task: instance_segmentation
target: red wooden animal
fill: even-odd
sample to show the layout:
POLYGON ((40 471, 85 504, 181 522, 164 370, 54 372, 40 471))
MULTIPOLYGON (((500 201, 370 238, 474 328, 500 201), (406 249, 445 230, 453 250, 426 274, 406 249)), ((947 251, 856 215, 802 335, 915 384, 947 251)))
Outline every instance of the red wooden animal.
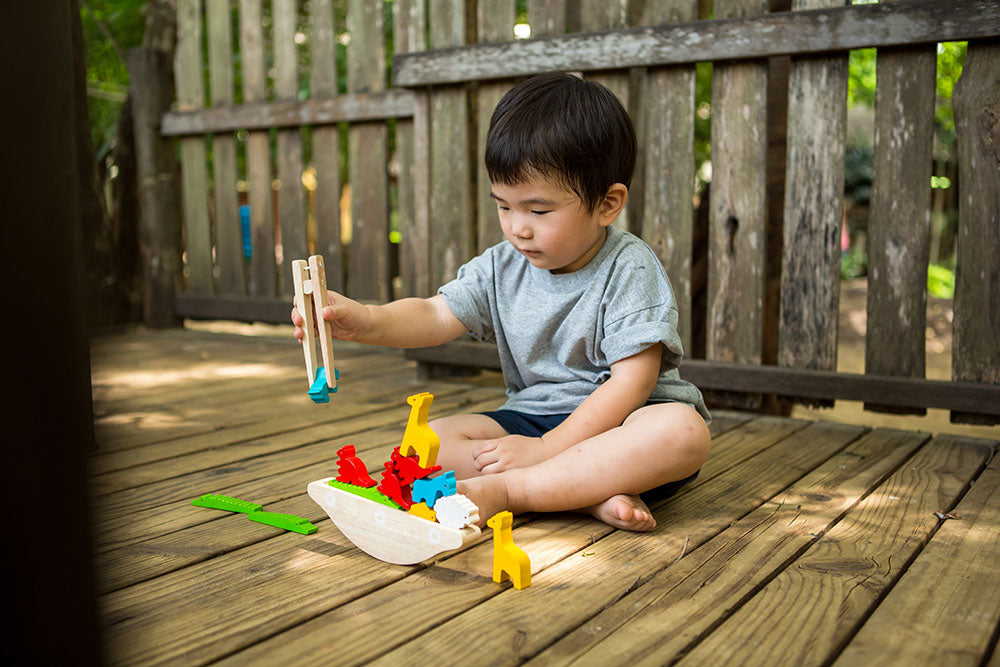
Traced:
POLYGON ((367 488, 374 486, 378 483, 368 475, 366 467, 362 461, 355 454, 355 449, 354 445, 346 445, 337 451, 339 457, 338 464, 338 474, 337 481, 367 488))

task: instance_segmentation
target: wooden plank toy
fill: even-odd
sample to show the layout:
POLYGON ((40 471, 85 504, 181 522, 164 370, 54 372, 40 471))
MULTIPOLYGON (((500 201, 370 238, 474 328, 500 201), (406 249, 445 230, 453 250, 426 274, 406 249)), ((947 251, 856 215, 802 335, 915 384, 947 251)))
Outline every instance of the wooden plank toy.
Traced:
POLYGON ((323 258, 319 255, 313 255, 307 260, 293 260, 291 264, 295 294, 294 298, 295 306, 303 320, 302 328, 304 332, 303 349, 310 396, 315 403, 329 402, 329 393, 336 393, 339 374, 334 365, 332 325, 321 317, 322 309, 328 305, 327 296, 327 285, 323 258), (319 367, 316 347, 318 341, 323 364, 319 367))

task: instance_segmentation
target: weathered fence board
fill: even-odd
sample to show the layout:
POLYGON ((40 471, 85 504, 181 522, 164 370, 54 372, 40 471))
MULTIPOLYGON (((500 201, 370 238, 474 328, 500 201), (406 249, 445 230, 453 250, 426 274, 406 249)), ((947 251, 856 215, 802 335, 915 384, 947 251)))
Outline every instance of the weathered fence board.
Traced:
MULTIPOLYGON (((1000 384, 1000 51, 1000 39, 969 43, 963 74, 955 90, 955 111, 958 139, 960 185, 956 280, 954 301, 953 380, 1000 384)), ((1000 420, 953 414, 952 420, 996 423, 1000 420)))
MULTIPOLYGON (((239 220, 237 189, 236 140, 231 133, 216 134, 212 139, 214 196, 213 211, 215 234, 215 257, 218 270, 218 288, 220 292, 231 294, 243 294, 245 290, 241 231, 239 220)), ((230 7, 228 2, 207 2, 206 7, 210 95, 212 105, 231 105, 234 100, 233 75, 232 62, 233 58, 230 7)))
MULTIPOLYGON (((762 351, 762 321, 766 204, 766 108, 767 64, 762 62, 719 63, 714 69, 712 87, 712 152, 713 160, 709 239, 708 334, 706 352, 708 359, 760 364, 762 351)), ((731 0, 715 6, 716 15, 725 18, 768 11, 766 0, 731 0)))
MULTIPOLYGON (((694 212, 693 201, 695 174, 694 138, 695 70, 693 64, 672 67, 652 68, 647 72, 643 105, 645 124, 643 152, 644 160, 644 197, 641 236, 654 250, 669 275, 679 311, 679 332, 685 352, 691 350, 692 256, 694 212)), ((698 0, 675 0, 670 2, 648 4, 643 23, 654 24, 692 20, 697 17, 698 0)))
MULTIPOLYGON (((486 196, 490 191, 490 181, 484 165, 486 137, 492 112, 505 92, 510 88, 510 84, 489 82, 479 86, 476 101, 476 122, 477 142, 476 163, 477 185, 474 195, 477 211, 477 251, 481 252, 493 245, 502 241, 504 237, 500 225, 495 202, 486 196)), ((478 4, 478 41, 487 43, 508 42, 513 39, 513 28, 515 20, 515 2, 511 0, 495 0, 491 2, 478 4)))
MULTIPOLYGON (((384 121, 350 125, 348 137, 349 151, 349 178, 352 196, 351 201, 352 237, 349 258, 349 282, 351 294, 357 298, 385 301, 391 296, 391 284, 389 260, 389 204, 387 174, 387 129, 384 121)), ((351 37, 348 47, 348 91, 353 93, 379 91, 385 88, 385 59, 381 4, 360 0, 348 2, 348 31, 351 37)))
MULTIPOLYGON (((316 238, 314 252, 323 255, 328 288, 340 292, 344 290, 345 267, 341 239, 340 201, 341 195, 339 128, 335 125, 322 125, 313 127, 312 142, 313 165, 316 172, 316 187, 314 193, 314 215, 316 223, 316 238)), ((333 9, 332 0, 311 0, 310 13, 311 95, 323 99, 335 99, 338 93, 333 9)))
POLYGON ((299 127, 303 125, 327 125, 345 122, 380 120, 391 118, 407 119, 413 114, 413 94, 407 90, 389 90, 371 93, 345 94, 330 98, 317 98, 299 101, 249 103, 236 106, 212 108, 189 112, 177 111, 164 114, 162 134, 176 136, 243 129, 265 129, 285 127, 299 127))
MULTIPOLYGON (((269 136, 267 131, 252 131, 248 133, 245 152, 248 189, 248 204, 250 208, 251 254, 249 273, 249 293, 256 297, 275 295, 277 281, 275 261, 274 214, 269 136)), ((264 66, 264 53, 261 0, 240 0, 240 36, 243 98, 245 103, 264 102, 267 94, 264 66)))
MULTIPOLYGON (((461 264, 474 255, 476 241, 473 220, 475 208, 472 201, 472 188, 475 166, 472 161, 467 92, 464 87, 445 87, 432 90, 430 104, 430 232, 431 286, 435 288, 455 277, 461 264)), ((463 0, 431 0, 429 7, 430 46, 435 49, 464 44, 466 36, 466 8, 463 0)))
MULTIPOLYGON (((278 282, 281 294, 291 294, 293 288, 289 269, 291 260, 308 257, 308 243, 302 182, 303 158, 301 134, 299 128, 278 130, 277 141, 277 156, 278 178, 281 184, 278 195, 282 258, 279 267, 278 282)), ((275 81, 275 94, 278 99, 297 100, 299 89, 297 59, 297 47, 294 37, 297 30, 297 3, 293 0, 274 0, 273 8, 274 38, 274 61, 277 74, 275 81)))
MULTIPOLYGON (((180 140, 183 212, 185 247, 189 271, 188 285, 191 292, 210 293, 214 291, 212 252, 212 236, 208 208, 208 181, 205 142, 203 137, 180 140)), ((177 102, 180 109, 191 109, 204 107, 204 93, 201 52, 202 40, 201 0, 178 0, 178 28, 175 67, 177 82, 177 102)))
POLYGON ((936 51, 933 45, 883 50, 878 52, 875 121, 875 151, 869 225, 868 260, 870 280, 867 294, 868 304, 865 357, 866 372, 883 375, 905 375, 923 378, 925 370, 926 274, 929 255, 930 209, 930 184, 934 130, 934 96, 928 93, 935 89, 936 51))
POLYGON ((777 55, 813 54, 862 48, 961 40, 995 36, 1000 28, 1000 4, 987 0, 943 3, 938 0, 917 0, 900 7, 884 4, 860 5, 833 9, 783 13, 751 19, 719 20, 721 12, 716 11, 716 20, 669 26, 636 28, 592 34, 583 34, 498 45, 480 45, 430 53, 400 55, 396 64, 393 83, 403 86, 433 85, 523 76, 551 70, 584 71, 736 59, 751 59, 777 55))
MULTIPOLYGON (((354 0, 347 5, 347 25, 336 25, 332 0, 309 2, 309 25, 297 17, 293 0, 275 0, 273 52, 264 47, 267 13, 261 0, 222 1, 203 8, 200 0, 179 0, 178 105, 162 117, 161 136, 178 138, 184 162, 184 212, 189 288, 175 300, 180 315, 287 321, 287 300, 276 264, 314 251, 326 255, 329 285, 357 298, 380 301, 403 295, 428 296, 479 250, 502 239, 482 161, 488 119, 500 95, 520 76, 558 69, 582 71, 611 85, 633 114, 640 145, 628 212, 619 224, 643 235, 668 269, 679 302, 681 340, 689 351, 695 344, 694 282, 701 274, 693 262, 694 62, 713 61, 712 191, 706 217, 710 232, 706 361, 685 362, 684 375, 706 390, 775 394, 805 400, 842 398, 898 407, 943 407, 957 418, 988 420, 1000 398, 1000 346, 996 346, 1000 244, 995 99, 1000 6, 984 0, 938 2, 918 0, 851 7, 835 0, 717 0, 714 21, 696 21, 698 0, 527 3, 533 39, 512 41, 514 0, 396 0, 393 9, 394 78, 408 89, 385 90, 383 5, 354 0), (846 50, 866 46, 880 47, 878 159, 870 251, 872 255, 869 363, 866 377, 832 372, 836 365, 838 233, 842 218, 846 50), (974 42, 956 99, 961 170, 953 383, 922 380, 924 291, 934 42, 989 37, 991 42, 974 42), (238 243, 233 133, 247 131, 246 164, 253 247, 246 298, 238 271, 245 264, 238 243), (349 123, 348 171, 352 187, 353 243, 340 247, 339 123, 349 123), (312 126, 315 228, 303 200, 302 126, 312 126), (230 25, 234 6, 239 9, 242 104, 233 104, 230 25), (398 201, 400 289, 393 288, 389 201, 398 201), (281 237, 275 238, 270 131, 276 133, 281 237), (337 89, 335 40, 347 40, 348 92, 337 89), (787 125, 774 99, 789 101, 787 162, 769 139, 787 125), (299 44, 309 49, 311 99, 300 99, 299 44), (784 91, 784 74, 763 58, 792 53, 789 92, 784 91), (205 135, 214 134, 212 179, 207 176, 205 135), (780 347, 772 341, 781 273, 780 347), (395 155, 388 155, 388 119, 395 119, 395 155), (276 100, 268 97, 268 70, 273 61, 276 100), (208 68, 212 106, 207 108, 202 82, 208 68), (774 264, 778 246, 784 246, 782 266, 774 264), (915 52, 923 70, 906 65, 915 52), (600 33, 565 34, 583 27, 600 33)), ((418 357, 445 365, 495 365, 496 351, 450 347, 418 357)))
MULTIPOLYGON (((628 27, 628 0, 581 0, 579 5, 580 21, 580 29, 589 32, 624 29, 628 27)), ((631 97, 632 89, 630 85, 630 78, 628 72, 593 72, 589 76, 612 91, 623 105, 630 113, 634 122, 638 120, 635 115, 631 97)), ((638 207, 634 203, 641 200, 641 183, 633 182, 629 199, 625 207, 613 224, 622 230, 629 231, 634 228, 630 223, 638 207)), ((641 123, 635 123, 637 132, 641 127, 641 123)))
MULTIPOLYGON (((840 231, 844 207, 844 140, 846 128, 848 62, 845 54, 840 56, 795 58, 791 63, 788 102, 788 122, 778 363, 782 366, 831 370, 836 369, 839 290, 840 231)), ((797 0, 794 9, 806 9, 847 4, 845 0, 797 0)))
MULTIPOLYGON (((418 161, 416 140, 418 135, 426 142, 429 128, 417 133, 415 119, 398 119, 396 125, 396 152, 400 166, 398 182, 398 224, 402 241, 399 248, 401 297, 429 294, 429 266, 427 190, 429 179, 427 172, 429 157, 423 150, 418 161)), ((393 4, 394 44, 397 51, 408 52, 423 51, 426 47, 426 20, 423 0, 398 0, 393 4)), ((412 95, 410 102, 411 115, 415 113, 418 105, 422 111, 422 118, 426 120, 427 92, 389 91, 394 93, 405 92, 412 95)))
POLYGON ((527 7, 529 24, 531 28, 531 38, 563 35, 567 31, 568 9, 569 0, 528 0, 527 7))

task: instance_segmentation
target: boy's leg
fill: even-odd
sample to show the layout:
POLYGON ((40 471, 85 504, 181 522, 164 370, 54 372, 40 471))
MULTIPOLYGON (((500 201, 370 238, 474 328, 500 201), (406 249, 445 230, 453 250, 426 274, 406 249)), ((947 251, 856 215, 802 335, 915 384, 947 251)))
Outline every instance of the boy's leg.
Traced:
POLYGON ((459 489, 480 507, 480 518, 487 518, 504 509, 517 513, 529 511, 561 511, 587 508, 604 521, 616 526, 636 530, 650 530, 655 524, 640 501, 631 497, 666 483, 686 478, 698 470, 706 459, 710 448, 710 433, 703 419, 693 408, 678 402, 646 406, 633 413, 621 426, 584 441, 537 465, 469 479, 459 483, 459 489), (615 517, 618 512, 628 515, 636 508, 640 516, 615 517))
POLYGON ((429 425, 439 437, 441 445, 438 454, 437 465, 441 465, 443 471, 454 470, 457 480, 481 476, 482 472, 476 468, 472 451, 482 440, 495 439, 508 435, 507 431, 491 418, 480 414, 463 414, 432 420, 429 425))

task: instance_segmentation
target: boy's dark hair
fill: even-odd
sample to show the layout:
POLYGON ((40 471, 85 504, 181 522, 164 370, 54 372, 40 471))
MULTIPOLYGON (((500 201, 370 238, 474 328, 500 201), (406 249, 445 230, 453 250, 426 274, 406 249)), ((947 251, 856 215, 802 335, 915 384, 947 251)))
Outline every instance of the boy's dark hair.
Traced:
POLYGON ((616 96, 601 84, 564 73, 553 73, 536 76, 517 84, 503 96, 493 113, 486 141, 485 164, 491 181, 509 185, 521 183, 538 174, 552 179, 576 193, 589 211, 597 210, 612 183, 621 183, 629 187, 636 159, 636 136, 631 120, 616 96))

